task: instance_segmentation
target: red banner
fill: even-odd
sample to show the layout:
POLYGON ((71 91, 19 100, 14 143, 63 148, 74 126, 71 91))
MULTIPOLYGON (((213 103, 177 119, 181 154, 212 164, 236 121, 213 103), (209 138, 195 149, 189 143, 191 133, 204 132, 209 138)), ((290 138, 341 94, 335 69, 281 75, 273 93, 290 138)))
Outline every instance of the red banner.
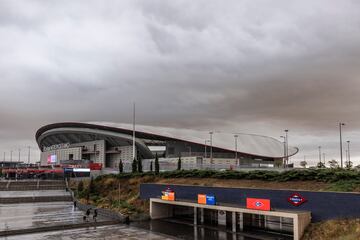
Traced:
POLYGON ((265 211, 269 211, 271 210, 270 203, 270 199, 261 199, 251 198, 247 198, 247 208, 250 209, 261 210, 265 211))

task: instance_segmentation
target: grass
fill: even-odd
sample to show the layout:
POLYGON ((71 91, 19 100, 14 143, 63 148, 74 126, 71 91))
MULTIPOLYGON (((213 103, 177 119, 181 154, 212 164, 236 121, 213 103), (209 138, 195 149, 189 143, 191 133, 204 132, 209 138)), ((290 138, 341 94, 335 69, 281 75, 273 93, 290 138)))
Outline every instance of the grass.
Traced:
POLYGON ((314 240, 312 239, 321 240, 355 240, 360 239, 360 219, 341 219, 337 220, 331 220, 323 222, 315 223, 311 224, 307 229, 302 239, 303 240, 314 240))

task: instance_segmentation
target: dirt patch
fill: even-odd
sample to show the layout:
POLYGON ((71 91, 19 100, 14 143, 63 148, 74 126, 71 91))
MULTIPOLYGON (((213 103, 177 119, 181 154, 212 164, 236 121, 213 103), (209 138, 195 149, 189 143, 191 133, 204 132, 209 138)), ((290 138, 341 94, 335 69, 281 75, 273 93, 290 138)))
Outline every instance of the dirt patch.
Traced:
POLYGON ((169 184, 173 184, 194 185, 214 187, 222 187, 245 188, 251 188, 274 189, 294 190, 317 191, 326 191, 332 184, 322 182, 310 181, 298 181, 276 182, 272 181, 250 180, 244 180, 222 179, 218 179, 208 178, 204 179, 190 178, 177 178, 175 179, 157 179, 154 183, 169 184))

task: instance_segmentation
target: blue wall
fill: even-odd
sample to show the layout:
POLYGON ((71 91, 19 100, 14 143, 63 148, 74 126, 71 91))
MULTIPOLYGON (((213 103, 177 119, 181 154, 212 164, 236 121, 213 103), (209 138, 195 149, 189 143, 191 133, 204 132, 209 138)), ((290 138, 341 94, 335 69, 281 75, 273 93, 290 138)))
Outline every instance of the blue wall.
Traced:
POLYGON ((237 204, 240 206, 246 207, 246 197, 271 199, 271 206, 273 209, 292 210, 297 210, 312 211, 312 221, 314 222, 331 219, 342 218, 360 218, 360 194, 352 193, 319 192, 301 191, 277 190, 257 189, 235 188, 206 187, 198 186, 170 185, 156 184, 141 184, 140 189, 140 199, 147 199, 161 196, 161 191, 165 190, 168 186, 176 192, 176 199, 182 199, 197 200, 197 193, 214 194, 219 202, 237 204), (287 200, 287 198, 294 193, 298 193, 308 201, 297 207, 290 204, 287 200))

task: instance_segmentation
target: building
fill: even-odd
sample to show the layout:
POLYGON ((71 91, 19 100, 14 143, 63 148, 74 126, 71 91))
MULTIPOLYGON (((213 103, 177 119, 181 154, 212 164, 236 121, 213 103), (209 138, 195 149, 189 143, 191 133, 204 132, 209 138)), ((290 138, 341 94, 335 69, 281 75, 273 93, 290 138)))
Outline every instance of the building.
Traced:
MULTIPOLYGON (((166 170, 176 169, 178 159, 181 155, 183 169, 204 168, 220 169, 239 168, 277 167, 281 166, 284 158, 284 143, 273 138, 264 136, 249 134, 230 134, 214 132, 206 132, 184 129, 167 128, 137 125, 135 135, 136 158, 143 160, 143 170, 149 169, 155 155, 159 156, 161 169, 166 170)), ((129 172, 133 158, 133 134, 132 125, 128 124, 100 123, 87 123, 66 122, 47 125, 40 128, 36 134, 36 140, 41 151, 41 165, 58 165, 65 161, 74 160, 89 160, 94 163, 100 163, 106 168, 117 168, 121 159, 124 164, 124 169, 129 172)), ((294 147, 289 147, 289 156, 296 154, 299 150, 294 147)))

